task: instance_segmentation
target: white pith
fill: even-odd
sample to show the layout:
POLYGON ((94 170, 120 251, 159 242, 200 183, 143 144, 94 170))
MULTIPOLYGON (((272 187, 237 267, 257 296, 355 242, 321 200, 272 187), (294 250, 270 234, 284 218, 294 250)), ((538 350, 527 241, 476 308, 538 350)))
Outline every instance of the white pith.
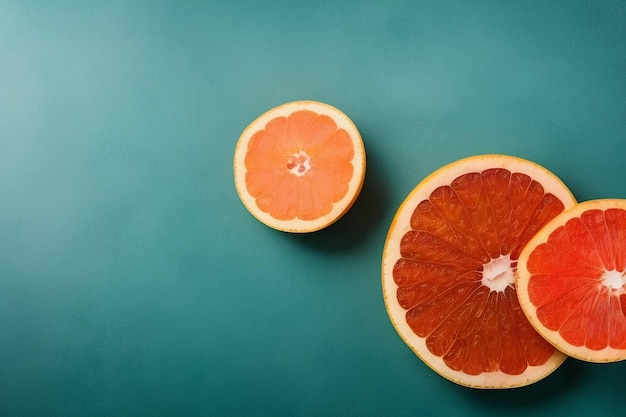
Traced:
POLYGON ((287 162, 287 167, 291 173, 297 176, 301 176, 305 175, 307 171, 311 168, 310 163, 310 156, 304 151, 300 151, 291 155, 287 162))
POLYGON ((488 287, 491 291, 502 292, 509 286, 513 287, 515 278, 514 274, 514 270, 511 263, 510 255, 506 254, 494 259, 483 266, 482 277, 481 283, 488 287))
POLYGON ((613 290, 617 290, 622 288, 626 282, 626 275, 624 271, 608 270, 603 273, 602 280, 603 285, 613 290))

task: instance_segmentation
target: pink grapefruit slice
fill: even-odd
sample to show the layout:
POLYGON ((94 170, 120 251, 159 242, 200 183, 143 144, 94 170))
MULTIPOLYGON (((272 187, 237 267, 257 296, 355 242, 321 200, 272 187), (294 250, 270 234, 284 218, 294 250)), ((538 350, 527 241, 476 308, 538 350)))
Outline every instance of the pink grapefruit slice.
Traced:
POLYGON ((567 357, 538 335, 521 310, 514 287, 514 275, 519 254, 526 243, 541 227, 558 214, 576 203, 572 194, 559 178, 541 166, 523 159, 504 155, 479 155, 460 160, 441 168, 422 181, 401 204, 390 226, 383 251, 382 282, 385 306, 392 323, 402 339, 429 367, 447 379, 464 386, 479 388, 509 388, 527 385, 545 377, 555 370, 567 357))
POLYGON ((612 362, 626 359, 626 199, 603 199, 584 202, 561 213, 545 226, 528 244, 520 255, 516 280, 517 293, 523 310, 537 331, 557 348, 572 357, 591 362, 612 362))

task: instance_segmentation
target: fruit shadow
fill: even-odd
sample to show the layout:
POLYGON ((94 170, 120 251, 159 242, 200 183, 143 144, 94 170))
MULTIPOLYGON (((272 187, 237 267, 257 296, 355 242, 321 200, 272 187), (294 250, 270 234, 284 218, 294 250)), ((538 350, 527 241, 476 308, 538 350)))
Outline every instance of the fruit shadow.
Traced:
POLYGON ((326 228, 315 232, 302 234, 284 234, 298 243, 317 251, 330 252, 354 250, 368 241, 385 219, 385 215, 390 201, 386 185, 384 181, 385 175, 379 160, 374 152, 367 150, 367 161, 365 178, 360 194, 351 208, 338 221, 326 228))
POLYGON ((579 391, 578 387, 587 378, 588 366, 580 361, 569 358, 549 376, 535 383, 524 387, 496 390, 469 389, 462 389, 463 393, 469 400, 505 413, 513 408, 517 411, 528 410, 529 413, 549 403, 558 403, 562 397, 570 396, 579 391))

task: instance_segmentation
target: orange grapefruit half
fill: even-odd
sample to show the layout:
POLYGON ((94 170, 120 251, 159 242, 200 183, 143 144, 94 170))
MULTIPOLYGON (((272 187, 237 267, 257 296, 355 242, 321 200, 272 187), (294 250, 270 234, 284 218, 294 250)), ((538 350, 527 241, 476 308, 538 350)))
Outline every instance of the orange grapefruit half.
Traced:
POLYGON ((331 225, 349 210, 360 193, 364 180, 366 163, 365 150, 359 131, 349 117, 333 106, 315 101, 297 101, 284 104, 268 111, 251 123, 242 133, 236 147, 234 161, 234 172, 236 189, 243 204, 261 222, 277 230, 299 233, 316 231, 331 225))
POLYGON ((626 359, 626 199, 604 199, 584 202, 560 214, 545 226, 528 244, 519 257, 516 286, 521 306, 536 330, 557 348, 572 357, 591 362, 612 362, 626 359))
POLYGON ((553 174, 544 168, 527 160, 504 155, 479 155, 460 160, 437 170, 417 185, 400 206, 390 226, 383 251, 382 282, 385 305, 393 326, 407 345, 432 369, 447 379, 464 386, 479 388, 509 388, 527 385, 543 378, 556 369, 566 357, 540 336, 525 317, 519 305, 514 286, 514 275, 519 254, 526 243, 542 226, 566 208, 572 207, 576 202, 568 188, 553 174))

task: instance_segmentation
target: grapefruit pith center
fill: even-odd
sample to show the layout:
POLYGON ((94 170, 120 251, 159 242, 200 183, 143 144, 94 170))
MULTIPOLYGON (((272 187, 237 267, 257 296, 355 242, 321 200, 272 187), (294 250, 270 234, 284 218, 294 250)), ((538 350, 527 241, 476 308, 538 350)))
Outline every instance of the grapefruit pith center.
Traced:
POLYGON ((511 260, 508 254, 504 254, 496 258, 492 259, 487 263, 483 265, 483 267, 481 283, 490 289, 491 291, 502 292, 509 286, 513 287, 515 276, 514 264, 511 260))
POLYGON ((300 151, 295 153, 290 156, 287 162, 287 169, 293 174, 297 176, 303 176, 311 168, 310 163, 310 156, 304 151, 300 151))
POLYGON ((616 270, 608 270, 603 273, 602 278, 602 283, 610 289, 616 290, 621 289, 626 282, 626 271, 621 272, 616 270))

